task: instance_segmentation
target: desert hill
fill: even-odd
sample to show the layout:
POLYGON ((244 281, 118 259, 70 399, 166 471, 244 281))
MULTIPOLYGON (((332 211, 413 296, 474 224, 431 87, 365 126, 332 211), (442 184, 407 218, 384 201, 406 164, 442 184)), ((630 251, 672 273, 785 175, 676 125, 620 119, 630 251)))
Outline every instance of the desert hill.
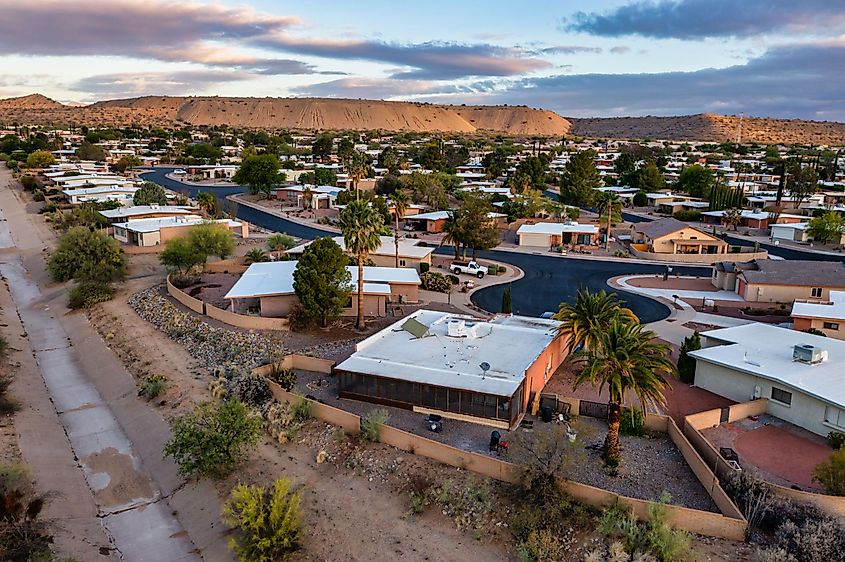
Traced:
MULTIPOLYGON (((551 111, 520 106, 460 106, 388 101, 305 98, 256 98, 155 96, 103 101, 86 106, 63 105, 40 94, 27 96, 0 100, 0 124, 123 126, 224 125, 247 128, 303 130, 369 130, 456 133, 472 134, 485 132, 511 135, 555 137, 573 135, 591 138, 624 139, 650 139, 718 142, 736 139, 739 117, 708 114, 668 117, 566 118, 551 111)), ((843 123, 744 117, 742 121, 742 141, 762 143, 845 145, 845 127, 843 123)))
MULTIPOLYGON (((740 118, 736 116, 727 116, 712 114, 698 114, 686 116, 659 117, 567 118, 572 124, 571 134, 592 138, 627 139, 665 139, 679 141, 706 141, 710 142, 735 141, 740 127, 740 118)), ((814 144, 845 146, 845 123, 748 117, 741 119, 741 138, 743 142, 753 142, 767 144, 814 144)))

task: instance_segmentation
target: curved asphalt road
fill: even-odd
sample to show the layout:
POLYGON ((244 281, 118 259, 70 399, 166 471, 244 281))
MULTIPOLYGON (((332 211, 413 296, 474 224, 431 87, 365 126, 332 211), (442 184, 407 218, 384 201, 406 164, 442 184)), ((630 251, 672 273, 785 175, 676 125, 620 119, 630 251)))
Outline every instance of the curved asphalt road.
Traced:
MULTIPOLYGON (((555 257, 545 255, 498 251, 478 252, 481 258, 515 265, 526 273, 523 278, 511 284, 513 312, 524 315, 538 316, 547 311, 557 311, 561 302, 573 302, 580 287, 593 291, 608 290, 606 280, 614 276, 633 274, 659 274, 665 271, 665 265, 631 262, 555 257)), ((270 230, 287 233, 298 238, 309 239, 335 234, 281 218, 240 204, 236 211, 236 217, 270 230)), ((145 180, 152 181, 172 190, 184 193, 192 197, 201 191, 212 192, 223 201, 229 195, 246 192, 239 186, 216 187, 188 185, 164 176, 175 168, 158 167, 140 175, 145 180)), ((656 300, 623 291, 617 291, 621 299, 645 322, 661 320, 669 315, 669 308, 656 300)), ((472 295, 473 302, 487 311, 499 311, 505 285, 499 285, 479 290, 472 295)), ((786 259, 834 261, 845 258, 776 247, 766 244, 760 246, 786 259)), ((675 266, 674 270, 684 275, 710 276, 710 268, 698 266, 675 266)), ((623 212, 623 217, 631 223, 652 220, 623 212)), ((754 245, 748 241, 726 237, 729 244, 754 245)), ((439 254, 452 254, 450 247, 436 249, 439 254)))

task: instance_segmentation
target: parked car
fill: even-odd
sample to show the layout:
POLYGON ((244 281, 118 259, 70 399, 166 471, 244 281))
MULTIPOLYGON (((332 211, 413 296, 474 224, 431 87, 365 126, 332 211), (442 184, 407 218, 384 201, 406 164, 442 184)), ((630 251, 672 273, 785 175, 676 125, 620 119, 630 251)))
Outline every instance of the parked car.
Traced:
POLYGON ((177 169, 172 172, 175 175, 186 175, 187 173, 185 170, 181 169, 177 169))
POLYGON ((456 276, 463 273, 473 275, 481 279, 487 272, 487 268, 480 265, 474 261, 453 261, 450 266, 450 269, 456 276))

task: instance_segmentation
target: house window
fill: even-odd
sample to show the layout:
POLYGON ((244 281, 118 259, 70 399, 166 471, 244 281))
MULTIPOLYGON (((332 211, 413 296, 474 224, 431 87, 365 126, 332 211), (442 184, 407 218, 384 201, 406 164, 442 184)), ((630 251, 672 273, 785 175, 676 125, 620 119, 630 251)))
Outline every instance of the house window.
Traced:
POLYGON ((400 267, 402 267, 406 266, 406 261, 404 259, 400 259, 399 262, 400 267))
POLYGON ((785 405, 791 405, 792 393, 773 387, 771 391, 771 399, 777 402, 781 403, 785 405))
POLYGON ((824 421, 829 424, 837 427, 845 429, 845 410, 832 406, 826 406, 824 421))
POLYGON ((816 298, 821 298, 822 296, 822 288, 818 287, 815 287, 811 289, 811 297, 816 298))
POLYGON ((829 322, 824 322, 823 324, 823 328, 825 329, 838 331, 839 329, 839 323, 829 322))

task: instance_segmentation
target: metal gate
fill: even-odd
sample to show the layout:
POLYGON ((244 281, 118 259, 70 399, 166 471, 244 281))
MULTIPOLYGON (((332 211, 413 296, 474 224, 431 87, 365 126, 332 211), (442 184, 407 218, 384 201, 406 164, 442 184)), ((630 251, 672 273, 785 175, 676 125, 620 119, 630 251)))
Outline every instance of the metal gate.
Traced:
POLYGON ((582 400, 581 399, 579 407, 579 415, 603 419, 607 420, 608 412, 608 404, 582 400))

